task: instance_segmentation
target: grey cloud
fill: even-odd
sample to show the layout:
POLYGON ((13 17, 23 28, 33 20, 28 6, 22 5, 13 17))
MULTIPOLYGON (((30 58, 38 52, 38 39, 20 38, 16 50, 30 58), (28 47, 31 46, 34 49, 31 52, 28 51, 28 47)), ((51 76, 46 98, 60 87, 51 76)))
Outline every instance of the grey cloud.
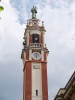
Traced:
MULTIPOLYGON (((46 17, 41 19, 44 19, 46 28, 47 28, 46 37, 45 36, 46 40, 47 46, 50 52, 48 58, 48 85, 50 100, 54 100, 53 99, 56 93, 59 89, 61 87, 63 88, 72 74, 75 69, 75 51, 74 40, 71 44, 72 41, 68 41, 71 40, 70 34, 72 33, 68 33, 69 31, 65 31, 67 32, 64 31, 68 29, 69 25, 73 25, 73 23, 71 24, 67 22, 70 21, 66 19, 70 17, 67 17, 66 14, 67 12, 63 13, 65 12, 63 10, 62 14, 55 10, 55 11, 50 8, 49 10, 51 9, 50 13, 46 11, 48 11, 48 8, 47 10, 43 12, 43 16, 42 17, 46 15, 46 17), (58 28, 61 29, 63 31, 57 31, 58 28), (57 19, 55 18, 59 15, 60 15, 57 19), (61 14, 65 16, 62 16, 62 18, 61 19, 61 14), (52 27, 52 22, 53 22, 53 26, 52 27), (58 25, 58 21, 60 22, 58 25), (57 25, 58 27, 57 29, 56 27, 57 25), (54 18, 52 17, 55 16, 54 18), (62 21, 60 20, 62 19, 62 21), (66 26, 66 28, 64 27, 66 26), (67 33, 69 34, 65 34, 67 33), (54 13, 51 13, 52 12, 54 13), (53 21, 54 20, 54 23, 53 21), (65 24, 66 22, 66 25, 65 24), (61 40, 63 41, 60 41, 61 40)), ((20 56, 22 48, 22 43, 23 33, 21 33, 14 31, 17 29, 13 28, 14 32, 9 31, 9 29, 8 28, 8 33, 4 32, 5 34, 5 42, 3 48, 0 53, 0 88, 0 96, 1 100, 20 100, 22 99, 23 91, 22 89, 23 85, 23 79, 23 66, 22 61, 20 58, 20 56), (18 33, 21 36, 19 37, 18 37, 18 33), (16 36, 17 38, 15 38, 16 36)), ((24 23, 28 17, 27 18, 28 14, 27 13, 29 12, 30 14, 30 9, 34 3, 33 0, 31 5, 29 5, 30 0, 26 2, 26 4, 20 1, 12 1, 15 2, 15 7, 20 7, 17 9, 20 9, 19 14, 21 15, 20 18, 20 22, 22 19, 23 23, 24 23), (23 4, 25 8, 22 8, 22 4, 23 4), (27 14, 23 16, 23 13, 27 14)), ((42 1, 39 5, 43 5, 42 1)), ((46 3, 46 2, 47 1, 43 2, 46 3)))
POLYGON ((13 58, 10 62, 9 58, 8 60, 6 59, 7 62, 3 62, 1 63, 0 61, 0 93, 1 97, 0 95, 1 98, 2 96, 3 100, 9 100, 9 99, 13 100, 13 99, 17 100, 18 98, 18 100, 22 99, 22 83, 23 85, 22 80, 23 82, 22 77, 23 77, 22 74, 23 73, 22 70, 22 64, 20 60, 16 58, 18 57, 16 56, 12 57, 13 58), (14 59, 15 58, 17 59, 14 59))
POLYGON ((35 0, 36 1, 32 0, 32 3, 31 0, 25 1, 27 0, 21 0, 23 1, 18 0, 12 1, 14 0, 10 0, 11 5, 16 8, 19 12, 18 11, 19 15, 19 20, 21 24, 26 23, 26 19, 31 17, 29 17, 30 15, 30 8, 31 10, 32 6, 36 6, 36 8, 39 4, 39 7, 43 9, 43 7, 44 9, 46 5, 50 6, 52 9, 55 8, 60 9, 58 8, 63 8, 64 7, 65 8, 70 6, 73 1, 74 0, 65 0, 67 1, 63 0, 40 0, 42 1, 38 0, 39 1, 35 0))

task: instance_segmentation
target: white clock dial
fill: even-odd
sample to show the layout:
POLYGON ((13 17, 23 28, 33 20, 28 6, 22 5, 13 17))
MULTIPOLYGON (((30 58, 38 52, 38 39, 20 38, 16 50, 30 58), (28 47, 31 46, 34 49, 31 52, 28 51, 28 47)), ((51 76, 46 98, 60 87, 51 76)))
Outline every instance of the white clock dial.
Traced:
POLYGON ((32 55, 33 59, 39 60, 41 58, 41 54, 38 52, 33 52, 32 55))

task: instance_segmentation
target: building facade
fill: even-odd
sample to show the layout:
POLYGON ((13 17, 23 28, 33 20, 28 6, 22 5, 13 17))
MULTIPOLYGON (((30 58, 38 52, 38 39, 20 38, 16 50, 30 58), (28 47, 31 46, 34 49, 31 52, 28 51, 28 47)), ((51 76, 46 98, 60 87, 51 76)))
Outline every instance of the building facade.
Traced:
POLYGON ((32 18, 28 20, 27 21, 26 30, 25 28, 24 36, 23 40, 24 39, 23 45, 24 47, 22 51, 21 57, 23 61, 23 67, 24 65, 23 70, 23 100, 48 100, 48 90, 47 75, 47 57, 49 52, 45 44, 44 38, 46 30, 45 29, 43 21, 41 25, 39 24, 40 20, 36 18, 37 11, 36 7, 33 7, 31 10, 32 14, 32 18))
POLYGON ((61 88, 58 92, 54 100, 75 100, 75 71, 73 74, 66 85, 65 88, 61 88))

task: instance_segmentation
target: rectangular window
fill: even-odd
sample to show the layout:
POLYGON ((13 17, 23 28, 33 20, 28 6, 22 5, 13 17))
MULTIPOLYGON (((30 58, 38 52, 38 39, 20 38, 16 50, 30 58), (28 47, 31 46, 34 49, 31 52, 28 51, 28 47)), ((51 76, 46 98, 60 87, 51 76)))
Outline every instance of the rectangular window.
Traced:
POLYGON ((38 90, 36 90, 36 96, 38 96, 38 90))
POLYGON ((39 43, 39 34, 33 34, 32 37, 33 43, 39 43))

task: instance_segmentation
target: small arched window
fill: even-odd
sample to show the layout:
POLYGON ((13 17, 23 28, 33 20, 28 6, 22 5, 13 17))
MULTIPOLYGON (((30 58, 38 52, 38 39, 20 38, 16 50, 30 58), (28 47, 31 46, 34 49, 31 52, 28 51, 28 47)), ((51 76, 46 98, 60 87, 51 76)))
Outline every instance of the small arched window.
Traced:
POLYGON ((39 34, 33 34, 32 37, 33 43, 39 43, 39 34))

